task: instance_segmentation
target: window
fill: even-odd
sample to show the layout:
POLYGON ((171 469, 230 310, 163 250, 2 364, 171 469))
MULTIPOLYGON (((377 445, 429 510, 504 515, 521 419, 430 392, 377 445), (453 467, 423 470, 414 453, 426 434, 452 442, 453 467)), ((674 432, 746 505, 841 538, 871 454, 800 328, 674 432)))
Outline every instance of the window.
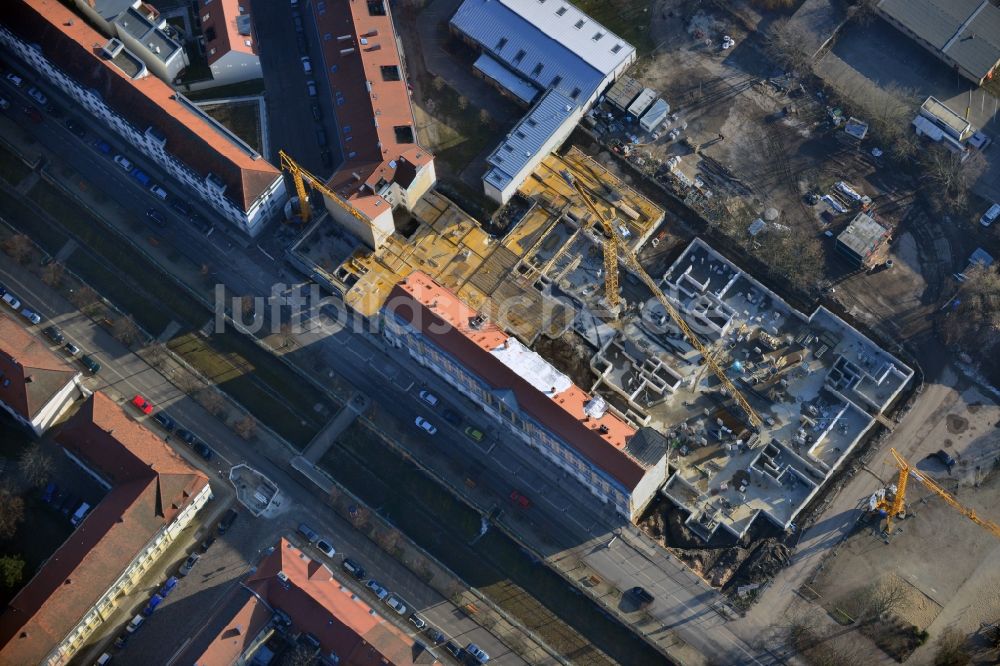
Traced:
POLYGON ((594 41, 598 41, 604 36, 604 32, 598 32, 594 34, 593 39, 594 41))
POLYGON ((621 44, 617 44, 611 49, 612 53, 617 53, 621 51, 623 47, 621 44))
POLYGON ((555 13, 559 16, 563 16, 568 10, 566 6, 561 6, 555 13))
POLYGON ((562 79, 562 77, 557 75, 552 80, 550 84, 553 87, 557 86, 561 83, 562 79))
POLYGON ((506 37, 501 37, 496 46, 496 50, 500 50, 501 49, 506 45, 508 41, 506 37))
POLYGON ((513 60, 514 64, 519 64, 526 54, 526 52, 522 49, 517 52, 513 60))
POLYGON ((537 77, 541 72, 544 66, 543 63, 539 62, 532 71, 532 75, 533 77, 537 77))
POLYGON ((513 147, 508 144, 506 144, 502 147, 508 152, 513 153, 514 150, 513 147))
POLYGON ((384 65, 380 67, 383 81, 399 81, 401 78, 398 66, 394 65, 384 65))
POLYGON ((573 26, 577 29, 581 29, 585 24, 584 20, 580 20, 573 26))
POLYGON ((211 42, 215 40, 217 36, 216 32, 214 27, 210 27, 205 30, 204 35, 207 42, 211 42))
POLYGON ((372 16, 386 16, 386 11, 384 3, 384 0, 368 0, 367 4, 369 13, 372 16))
POLYGON ((519 130, 517 130, 514 135, 521 139, 526 139, 526 135, 523 131, 519 130))
POLYGON ((578 88, 574 88, 573 91, 570 96, 573 100, 576 100, 579 95, 580 95, 582 91, 578 88))
POLYGON ((526 123, 529 127, 533 127, 537 126, 537 122, 536 120, 532 118, 527 118, 526 123))

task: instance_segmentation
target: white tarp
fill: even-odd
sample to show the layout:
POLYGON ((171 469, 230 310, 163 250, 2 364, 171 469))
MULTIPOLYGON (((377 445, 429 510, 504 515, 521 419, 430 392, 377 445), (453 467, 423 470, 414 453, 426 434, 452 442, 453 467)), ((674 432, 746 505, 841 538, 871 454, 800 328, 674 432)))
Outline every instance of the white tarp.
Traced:
POLYGON ((492 350, 491 353, 506 366, 528 382, 536 389, 551 397, 559 394, 571 387, 572 383, 569 377, 556 369, 542 357, 529 349, 514 338, 508 338, 505 344, 492 350))

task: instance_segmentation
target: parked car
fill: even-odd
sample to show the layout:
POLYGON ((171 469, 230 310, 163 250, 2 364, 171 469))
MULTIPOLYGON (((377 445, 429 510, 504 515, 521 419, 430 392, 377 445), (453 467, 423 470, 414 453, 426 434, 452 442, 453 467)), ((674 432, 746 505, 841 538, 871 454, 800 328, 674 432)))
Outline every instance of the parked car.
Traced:
POLYGON ((166 219, 161 212, 154 208, 151 208, 146 211, 146 216, 155 223, 159 225, 163 225, 166 223, 166 219))
POLYGON ((43 117, 38 109, 33 106, 29 105, 25 105, 22 109, 25 115, 27 115, 34 123, 39 124, 43 122, 43 117))
POLYGON ((199 553, 191 553, 181 566, 179 569, 178 574, 183 577, 188 575, 199 560, 201 556, 199 553))
POLYGON ((956 464, 956 460, 946 451, 941 449, 930 455, 944 465, 950 473, 952 467, 956 464))
POLYGON ((300 523, 297 529, 298 533, 307 539, 311 545, 320 539, 318 533, 305 523, 300 523))
POLYGON ((120 634, 115 640, 114 644, 117 649, 122 649, 127 645, 128 641, 132 634, 126 631, 120 634))
POLYGON ((336 553, 335 548, 324 538, 320 538, 316 543, 316 548, 328 557, 333 557, 336 553))
POLYGON ((181 200, 176 198, 171 198, 169 204, 177 213, 185 217, 190 217, 192 210, 187 204, 181 200))
POLYGON ((20 313, 23 317, 31 322, 36 325, 40 323, 42 319, 40 315, 32 310, 25 308, 20 311, 20 313))
POLYGON ((376 595, 379 600, 384 600, 389 594, 388 590, 386 590, 376 579, 371 579, 366 583, 366 587, 372 591, 376 595))
POLYGON ((322 113, 320 105, 316 102, 311 103, 311 111, 313 116, 315 120, 319 121, 322 117, 322 113))
POLYGON ((141 614, 138 614, 132 618, 132 619, 126 627, 126 632, 131 634, 138 630, 144 623, 145 619, 141 614))
POLYGON ((654 596, 641 586, 636 586, 629 589, 626 594, 631 598, 642 608, 643 608, 651 604, 654 600, 654 596))
POLYGON ((432 424, 422 417, 417 416, 415 420, 415 425, 429 434, 432 435, 436 434, 437 430, 432 424))
POLYGON ((42 501, 48 504, 52 502, 56 494, 57 489, 57 485, 53 482, 49 482, 44 489, 42 497, 42 501))
POLYGON ((229 530, 240 514, 234 509, 229 509, 218 525, 218 531, 220 535, 229 530))
POLYGON ((91 374, 96 374, 100 371, 101 367, 100 363, 92 356, 88 354, 86 354, 80 357, 81 363, 86 367, 91 374))
POLYGON ((302 57, 301 60, 303 68, 305 74, 309 74, 312 72, 312 68, 311 61, 309 57, 302 57))
POLYGON ((114 162, 120 166, 123 170, 127 172, 131 172, 134 167, 132 163, 125 157, 119 154, 116 154, 113 159, 114 162))
POLYGON ((16 74, 11 72, 6 75, 6 79, 10 82, 15 86, 19 88, 23 86, 24 82, 23 78, 16 74))
POLYGON ((509 496, 510 500, 516 505, 524 509, 530 508, 531 504, 531 501, 519 491, 515 489, 516 490, 512 490, 509 496))
POLYGON ((1000 204, 994 202, 989 209, 984 213, 980 219, 980 224, 984 227, 989 227, 1000 215, 1000 204))
POLYGON ((445 642, 447 638, 441 631, 436 628, 429 626, 426 631, 428 637, 435 645, 439 645, 445 642))
POLYGON ((477 442, 481 442, 484 438, 484 433, 480 430, 471 426, 465 427, 464 434, 467 436, 477 442))
POLYGON ((71 518, 71 524, 75 526, 79 525, 84 519, 91 509, 91 504, 84 502, 79 505, 71 518))
POLYGON ((460 658, 464 651, 460 646, 451 641, 447 641, 443 647, 457 659, 460 658))
POLYGON ((207 237, 213 233, 215 229, 214 225, 206 221, 196 214, 190 217, 189 219, 192 225, 201 233, 207 237))
POLYGON ((141 184, 143 187, 149 188, 152 183, 151 177, 146 173, 137 167, 136 167, 130 173, 131 177, 141 184))
POLYGON ((189 445, 193 444, 197 439, 195 435, 191 432, 185 429, 178 428, 175 433, 178 439, 189 445))
POLYGON ((33 86, 28 89, 27 94, 39 104, 44 107, 48 101, 47 97, 39 90, 33 86))
POLYGON ((211 448, 204 443, 196 440, 192 447, 195 452, 205 460, 210 460, 214 457, 214 453, 211 448))
POLYGON ((8 292, 3 294, 2 299, 7 305, 16 310, 16 309, 20 308, 21 303, 17 297, 13 294, 8 292))
POLYGON ((11 105, 9 101, 5 98, 1 96, 0 97, 0 110, 5 110, 9 109, 11 105))
POLYGON ((112 655, 106 652, 102 653, 95 663, 95 666, 105 666, 110 663, 112 659, 112 655))
POLYGON ((211 546, 215 542, 216 538, 215 536, 209 536, 204 540, 202 541, 199 547, 200 553, 205 554, 211 546))
POLYGON ((161 410, 156 413, 153 417, 167 432, 173 432, 176 427, 176 422, 164 412, 161 410))
POLYGON ((317 97, 317 90, 315 81, 309 80, 307 83, 307 89, 309 97, 317 97))
POLYGON ((112 149, 109 143, 102 139, 97 139, 92 145, 100 152, 107 155, 110 154, 112 149))
POLYGON ((465 650, 471 655, 481 664, 485 664, 489 661, 490 657, 485 651, 474 643, 470 643, 466 646, 465 650))
POLYGON ((43 334, 52 341, 58 344, 63 343, 65 339, 64 336, 56 326, 50 325, 42 330, 43 334))
POLYGON ((394 594, 386 599, 385 598, 384 603, 394 610, 398 615, 405 615, 407 608, 405 604, 398 598, 394 594))
POLYGON ((435 395, 425 390, 421 390, 418 395, 421 400, 426 403, 432 407, 436 407, 440 401, 435 395))
POLYGON ((321 147, 326 147, 328 143, 327 136, 324 129, 321 128, 317 128, 316 131, 317 144, 321 147))
POLYGON ((153 410, 153 406, 142 396, 140 394, 136 394, 131 401, 131 404, 138 408, 142 412, 147 415, 151 414, 153 410))
POLYGON ((86 133, 83 125, 76 120, 72 118, 67 118, 65 123, 70 132, 82 140, 84 138, 86 133))
POLYGON ((162 187, 154 182, 149 188, 151 193, 158 198, 165 201, 167 199, 168 195, 167 191, 162 187))
POLYGON ((454 426, 459 426, 461 423, 461 417, 458 413, 453 410, 449 408, 445 408, 442 412, 442 416, 446 421, 454 426))
POLYGON ((425 620, 415 613, 412 613, 409 618, 409 622, 415 626, 418 631, 424 630, 428 626, 425 620))
POLYGON ((158 593, 162 598, 165 598, 175 589, 179 582, 178 577, 170 576, 164 583, 161 587, 158 593))
POLYGON ((162 602, 164 598, 159 594, 155 592, 141 613, 146 617, 151 616, 162 602))
POLYGON ((75 356, 80 353, 80 348, 71 342, 67 342, 64 346, 64 350, 71 356, 75 356))
POLYGON ((357 562, 349 558, 345 558, 342 562, 342 568, 353 576, 359 580, 363 580, 366 575, 365 569, 357 562))
POLYGON ((80 504, 81 500, 73 494, 67 494, 59 505, 58 509, 63 515, 69 516, 80 504))

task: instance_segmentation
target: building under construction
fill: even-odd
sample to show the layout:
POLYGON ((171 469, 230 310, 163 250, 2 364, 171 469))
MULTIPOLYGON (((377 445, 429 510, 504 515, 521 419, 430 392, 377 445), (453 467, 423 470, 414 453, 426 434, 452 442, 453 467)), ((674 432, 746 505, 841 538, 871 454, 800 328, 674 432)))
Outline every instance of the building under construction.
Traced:
MULTIPOLYGON (((393 234, 377 252, 344 247, 344 260, 322 272, 359 314, 376 317, 395 286, 416 272, 454 295, 479 318, 516 339, 525 349, 548 350, 556 340, 572 351, 570 357, 538 359, 569 378, 586 395, 600 398, 610 413, 634 433, 615 454, 627 457, 644 470, 662 470, 657 491, 685 512, 685 525, 707 542, 718 533, 741 537, 760 514, 786 529, 896 399, 914 372, 824 307, 810 314, 799 312, 702 241, 695 239, 665 273, 647 281, 623 264, 616 307, 609 309, 604 248, 609 239, 594 213, 609 221, 620 252, 634 255, 651 239, 665 212, 574 147, 563 156, 549 155, 520 187, 521 211, 502 237, 491 236, 451 201, 431 192, 413 210, 415 229, 407 236, 393 234), (654 283, 697 338, 694 345, 651 289, 654 283), (721 377, 746 399, 739 407, 721 377), (720 370, 710 373, 706 353, 720 370), (581 200, 580 191, 589 193, 590 204, 581 200)), ((623 514, 635 521, 640 507, 633 492, 622 504, 623 514)), ((325 251, 317 228, 302 241, 313 253, 325 251)))

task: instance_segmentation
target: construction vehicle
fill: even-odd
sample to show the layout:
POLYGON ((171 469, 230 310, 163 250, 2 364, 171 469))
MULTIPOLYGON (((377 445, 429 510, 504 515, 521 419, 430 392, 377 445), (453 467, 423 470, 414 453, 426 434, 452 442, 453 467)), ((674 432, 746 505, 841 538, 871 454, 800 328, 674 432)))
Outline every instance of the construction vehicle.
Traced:
POLYGON ((308 181, 310 186, 321 193, 362 222, 369 225, 370 221, 345 199, 327 187, 323 181, 305 169, 291 158, 285 151, 279 149, 280 166, 292 176, 300 207, 300 216, 303 223, 308 223, 312 216, 312 212, 305 186, 305 181, 308 181))
POLYGON ((650 290, 684 336, 703 358, 706 365, 714 373, 728 393, 745 413, 753 429, 758 430, 762 427, 763 421, 715 360, 711 351, 694 333, 654 280, 649 276, 623 240, 621 234, 612 222, 604 216, 582 184, 564 169, 562 176, 570 186, 574 188, 587 207, 601 222, 604 228, 606 239, 604 243, 605 287, 606 298, 611 309, 617 307, 620 301, 618 290, 618 254, 619 248, 626 264, 633 272, 650 290))
POLYGON ((979 517, 975 511, 962 505, 950 494, 904 459, 893 447, 890 452, 900 470, 896 484, 880 490, 871 496, 868 508, 885 516, 886 522, 885 534, 892 535, 892 520, 904 518, 906 507, 905 500, 909 477, 914 477, 968 519, 992 533, 995 537, 1000 538, 1000 525, 979 517))

